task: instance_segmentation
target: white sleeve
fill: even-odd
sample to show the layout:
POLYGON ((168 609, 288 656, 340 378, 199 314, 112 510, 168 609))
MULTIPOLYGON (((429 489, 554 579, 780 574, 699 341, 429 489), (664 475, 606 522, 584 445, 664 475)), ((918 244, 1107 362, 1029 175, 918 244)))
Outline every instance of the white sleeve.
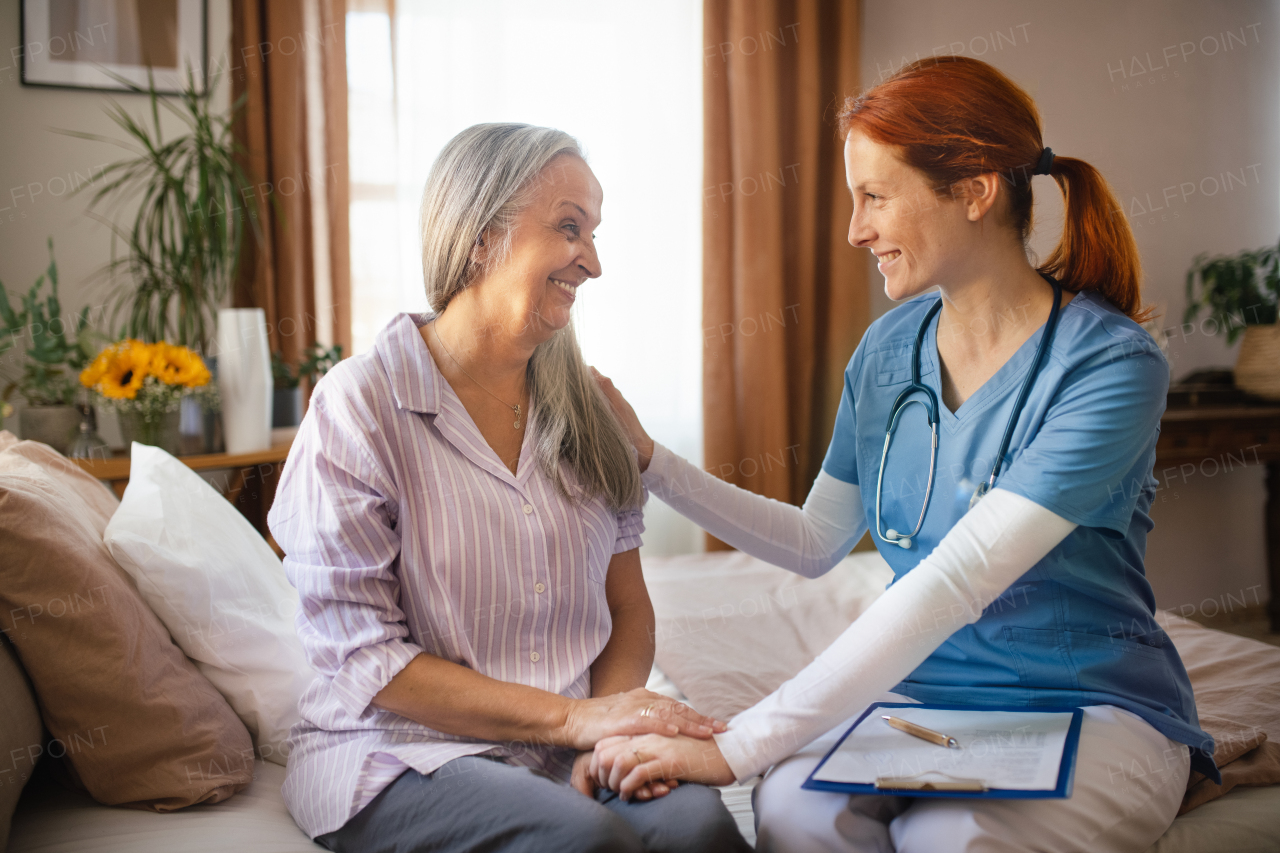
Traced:
POLYGON ((846 557, 867 529, 859 487, 820 472, 802 508, 758 495, 722 480, 698 468, 655 442, 654 453, 642 479, 649 491, 696 524, 737 549, 778 566, 811 578, 824 574, 846 557))
POLYGON ((959 628, 977 621, 984 609, 1070 533, 1077 525, 1021 496, 995 488, 945 535, 935 550, 893 585, 805 669, 751 708, 732 719, 727 732, 714 736, 721 752, 740 782, 751 778, 865 708, 908 675, 959 628))

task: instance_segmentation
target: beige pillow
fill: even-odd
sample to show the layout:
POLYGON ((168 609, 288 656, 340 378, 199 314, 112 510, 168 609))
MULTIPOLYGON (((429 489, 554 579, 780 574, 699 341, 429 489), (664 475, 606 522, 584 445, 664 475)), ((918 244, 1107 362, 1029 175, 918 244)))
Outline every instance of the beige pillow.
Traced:
POLYGON ((104 546, 102 534, 119 502, 110 490, 45 444, 18 440, 8 431, 0 431, 0 629, 7 634, 32 682, 43 719, 53 738, 46 754, 64 759, 72 775, 101 803, 165 811, 227 798, 251 782, 253 758, 249 734, 224 699, 183 654, 104 546))
POLYGON ((7 641, 0 639, 0 851, 6 848, 10 825, 18 800, 42 749, 43 731, 31 688, 7 641))

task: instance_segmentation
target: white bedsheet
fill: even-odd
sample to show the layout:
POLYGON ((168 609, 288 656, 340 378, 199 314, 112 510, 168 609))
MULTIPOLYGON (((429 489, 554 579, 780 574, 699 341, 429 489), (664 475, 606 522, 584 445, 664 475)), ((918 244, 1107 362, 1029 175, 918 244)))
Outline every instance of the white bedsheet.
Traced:
POLYGON ((9 853, 314 853, 325 850, 302 833, 287 811, 280 790, 286 772, 283 766, 256 760, 254 780, 246 790, 219 804, 195 806, 166 814, 102 806, 85 795, 70 791, 44 780, 35 780, 24 794, 15 814, 8 849, 9 853))

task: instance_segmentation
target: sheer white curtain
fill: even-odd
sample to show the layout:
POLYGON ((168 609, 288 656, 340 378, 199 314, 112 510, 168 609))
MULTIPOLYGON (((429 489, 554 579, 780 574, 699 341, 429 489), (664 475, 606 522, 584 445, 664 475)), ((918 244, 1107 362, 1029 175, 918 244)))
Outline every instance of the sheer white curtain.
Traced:
MULTIPOLYGON (((695 462, 701 460, 701 285, 702 33, 700 0, 659 0, 570 4, 531 0, 393 0, 353 0, 347 22, 350 121, 353 350, 367 350, 380 328, 399 310, 426 310, 419 255, 418 210, 423 183, 440 148, 461 129, 478 122, 517 121, 560 128, 577 137, 604 189, 603 222, 596 234, 604 275, 582 286, 575 309, 575 322, 586 359, 615 380, 656 438, 695 462)), ((701 550, 702 538, 693 527, 655 500, 646 507, 646 554, 669 554, 701 550)))

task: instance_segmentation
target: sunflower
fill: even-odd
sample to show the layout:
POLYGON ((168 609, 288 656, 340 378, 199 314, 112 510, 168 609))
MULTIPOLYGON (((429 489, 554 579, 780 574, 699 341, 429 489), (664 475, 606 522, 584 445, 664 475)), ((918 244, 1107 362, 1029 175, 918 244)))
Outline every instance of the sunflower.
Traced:
POLYGON ((152 372, 163 382, 170 385, 181 385, 187 387, 198 387, 206 384, 212 376, 199 356, 186 347, 169 344, 163 341, 153 345, 153 355, 152 372))
POLYGON ((152 348, 140 341, 127 339, 110 346, 101 353, 90 366, 81 373, 80 379, 83 384, 93 388, 105 397, 116 399, 134 399, 144 380, 151 371, 152 357, 152 348))

